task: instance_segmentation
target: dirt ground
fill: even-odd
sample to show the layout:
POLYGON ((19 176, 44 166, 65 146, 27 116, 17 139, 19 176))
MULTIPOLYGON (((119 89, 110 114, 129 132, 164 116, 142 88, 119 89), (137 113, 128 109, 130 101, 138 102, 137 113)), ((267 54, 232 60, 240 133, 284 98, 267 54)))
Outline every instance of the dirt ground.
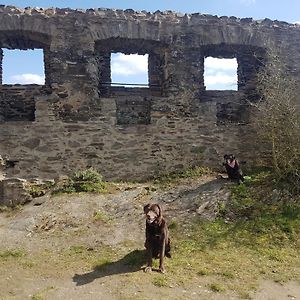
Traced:
MULTIPOLYGON (((176 285, 164 286, 153 285, 153 279, 159 282, 164 275, 155 272, 148 274, 144 273, 141 267, 130 268, 124 262, 132 259, 137 255, 143 255, 144 227, 143 205, 152 202, 161 203, 169 223, 173 221, 184 225, 193 215, 208 219, 213 219, 219 201, 227 201, 229 194, 224 187, 225 181, 208 176, 196 180, 187 182, 168 190, 156 189, 145 184, 125 185, 120 184, 116 193, 103 195, 83 194, 76 194, 53 196, 48 195, 36 199, 22 208, 14 211, 5 211, 0 214, 0 250, 2 254, 0 258, 0 299, 65 300, 91 299, 195 299, 240 299, 236 295, 228 293, 216 293, 206 287, 206 279, 192 279, 188 282, 176 285), (106 268, 99 270, 92 267, 98 262, 105 263, 103 252, 111 258, 106 268), (118 254, 114 256, 116 249, 118 254)), ((261 300, 270 299, 300 299, 300 285, 295 282, 289 282, 283 285, 270 281, 263 281, 251 298, 261 300)))

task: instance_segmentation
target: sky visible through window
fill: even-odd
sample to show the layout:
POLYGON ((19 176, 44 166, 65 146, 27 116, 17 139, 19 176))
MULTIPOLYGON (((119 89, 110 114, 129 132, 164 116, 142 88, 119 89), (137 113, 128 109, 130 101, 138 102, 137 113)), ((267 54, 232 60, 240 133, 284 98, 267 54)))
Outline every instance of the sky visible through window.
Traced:
MULTIPOLYGON (((3 49, 3 84, 44 84, 45 80, 43 54, 43 49, 27 50, 15 50, 3 49)), ((113 83, 127 86, 142 86, 147 87, 148 83, 148 54, 144 55, 133 54, 127 55, 120 53, 111 53, 111 77, 113 83)), ((237 62, 235 58, 231 59, 221 59, 210 57, 206 57, 204 64, 204 81, 207 90, 237 90, 237 62)))
POLYGON ((111 79, 112 83, 120 85, 128 84, 128 86, 141 85, 148 85, 148 54, 142 55, 134 54, 126 55, 122 53, 111 53, 111 79))
POLYGON ((43 85, 45 81, 44 66, 43 49, 25 50, 15 50, 3 49, 3 59, 2 66, 3 78, 2 80, 3 84, 36 84, 43 85))
POLYGON ((206 90, 238 90, 237 79, 238 81, 237 74, 237 68, 238 66, 236 58, 229 59, 221 58, 207 57, 204 61, 204 85, 206 86, 206 90))

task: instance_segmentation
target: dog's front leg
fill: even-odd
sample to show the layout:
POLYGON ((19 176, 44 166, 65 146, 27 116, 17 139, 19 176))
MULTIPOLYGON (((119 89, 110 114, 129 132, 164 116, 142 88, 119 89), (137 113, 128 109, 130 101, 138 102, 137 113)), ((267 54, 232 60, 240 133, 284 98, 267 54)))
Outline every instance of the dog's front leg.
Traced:
POLYGON ((146 272, 151 272, 152 270, 152 254, 151 245, 150 247, 149 243, 146 242, 145 244, 147 255, 147 265, 144 270, 146 272))
POLYGON ((160 245, 161 243, 160 252, 160 257, 159 266, 159 270, 161 273, 165 273, 164 263, 165 249, 165 234, 163 234, 161 238, 160 245))

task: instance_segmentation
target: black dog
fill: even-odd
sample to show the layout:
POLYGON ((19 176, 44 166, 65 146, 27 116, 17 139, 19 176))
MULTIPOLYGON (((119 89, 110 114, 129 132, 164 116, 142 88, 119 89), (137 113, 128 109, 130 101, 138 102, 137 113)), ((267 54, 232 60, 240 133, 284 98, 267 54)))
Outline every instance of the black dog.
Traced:
POLYGON ((245 180, 244 179, 239 163, 233 154, 225 154, 224 156, 224 160, 223 165, 224 165, 229 179, 236 182, 240 184, 241 183, 245 180))
POLYGON ((163 217, 161 207, 157 204, 148 204, 144 206, 144 212, 146 216, 146 237, 145 246, 147 253, 147 265, 144 272, 148 272, 152 271, 152 262, 153 258, 159 258, 159 271, 163 273, 165 272, 164 263, 164 256, 171 258, 170 249, 170 240, 168 236, 168 228, 166 222, 163 217))

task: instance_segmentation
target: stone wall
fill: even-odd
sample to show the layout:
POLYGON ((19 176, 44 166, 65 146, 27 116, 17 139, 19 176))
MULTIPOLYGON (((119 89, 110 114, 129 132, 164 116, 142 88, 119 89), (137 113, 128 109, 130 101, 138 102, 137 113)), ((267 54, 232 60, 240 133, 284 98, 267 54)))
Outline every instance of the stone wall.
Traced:
MULTIPOLYGON (((140 179, 177 169, 198 165, 219 166, 224 152, 233 152, 240 158, 248 161, 248 165, 254 163, 255 133, 251 128, 248 100, 253 101, 257 99, 255 76, 266 57, 266 51, 275 46, 281 48, 283 60, 297 76, 300 72, 300 26, 266 19, 259 21, 229 17, 221 17, 199 14, 183 15, 171 12, 159 12, 153 13, 103 9, 76 10, 51 8, 47 9, 26 8, 22 9, 9 6, 0 6, 0 49, 44 49, 45 86, 0 86, 0 155, 18 163, 6 170, 7 176, 52 178, 92 166, 99 170, 107 179, 140 179), (111 83, 110 55, 115 52, 148 54, 148 87, 140 88, 115 87, 111 83), (207 56, 223 58, 236 58, 238 63, 238 91, 206 91, 203 78, 204 60, 207 56)), ((4 58, 0 51, 0 61, 4 58)))

